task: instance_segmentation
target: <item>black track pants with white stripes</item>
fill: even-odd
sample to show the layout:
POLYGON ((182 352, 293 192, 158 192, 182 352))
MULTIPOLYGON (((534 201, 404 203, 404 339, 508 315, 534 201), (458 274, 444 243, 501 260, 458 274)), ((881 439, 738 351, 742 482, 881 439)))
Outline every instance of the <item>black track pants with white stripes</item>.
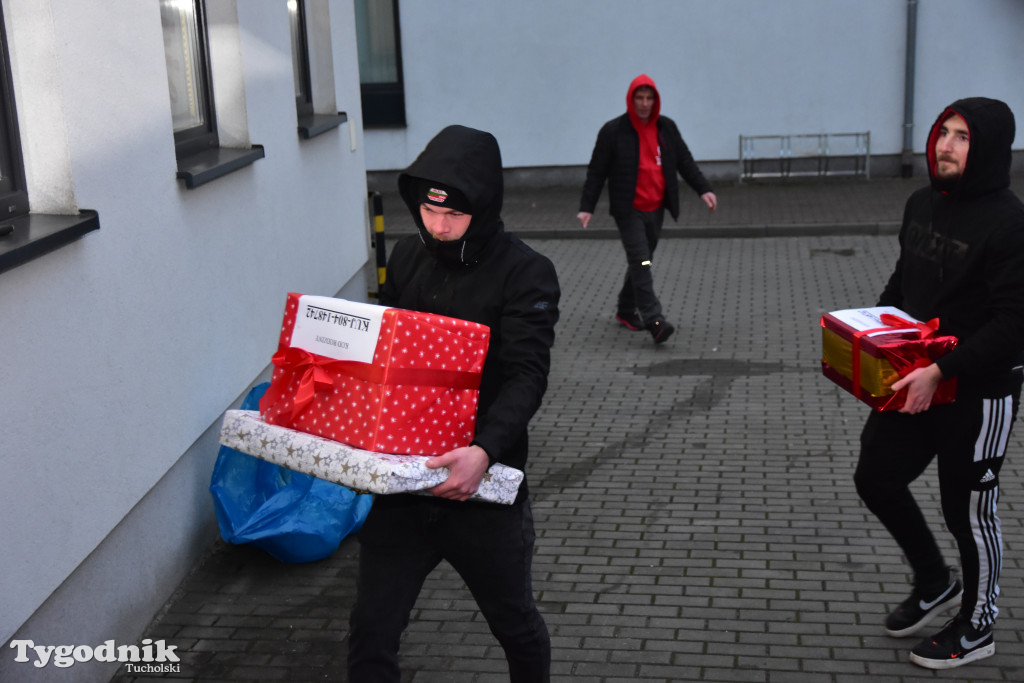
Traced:
POLYGON ((997 616, 998 579, 1002 556, 1002 539, 997 511, 999 473, 1019 403, 1020 388, 1012 395, 996 399, 960 397, 954 404, 935 406, 915 416, 889 412, 870 414, 861 436, 861 453, 855 476, 856 489, 866 506, 877 516, 902 549, 913 572, 916 586, 941 586, 948 581, 947 565, 909 487, 936 458, 944 521, 958 544, 964 588, 961 611, 977 627, 992 626, 997 616))

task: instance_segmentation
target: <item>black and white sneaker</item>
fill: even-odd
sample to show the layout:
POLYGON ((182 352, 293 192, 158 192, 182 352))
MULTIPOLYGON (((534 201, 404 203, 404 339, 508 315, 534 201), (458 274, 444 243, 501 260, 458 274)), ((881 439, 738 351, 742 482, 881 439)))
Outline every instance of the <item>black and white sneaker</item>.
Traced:
POLYGON ((912 636, 921 630, 936 617, 954 607, 958 607, 963 590, 961 582, 953 576, 951 571, 951 582, 943 589, 936 591, 915 587, 910 596, 900 604, 898 608, 888 615, 885 621, 885 631, 889 636, 897 638, 912 636))
POLYGON ((926 639, 913 648, 910 657, 911 662, 928 669, 948 669, 958 667, 974 661, 988 657, 995 653, 995 645, 991 627, 976 629, 967 618, 959 616, 948 622, 942 630, 931 638, 926 639))

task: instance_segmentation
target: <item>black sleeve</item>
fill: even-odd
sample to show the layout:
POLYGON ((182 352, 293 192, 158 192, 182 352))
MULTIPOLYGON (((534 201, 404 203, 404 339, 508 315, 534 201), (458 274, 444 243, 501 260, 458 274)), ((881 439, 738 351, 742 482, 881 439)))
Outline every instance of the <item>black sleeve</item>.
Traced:
POLYGON ((977 303, 985 308, 986 322, 968 337, 961 340, 953 351, 936 361, 944 377, 963 376, 980 376, 1005 370, 1008 366, 1018 362, 1024 345, 1024 260, 1024 218, 1015 223, 1003 226, 986 247, 984 276, 987 301, 977 303))
POLYGON ((894 269, 882 291, 877 302, 876 306, 891 306, 903 309, 903 292, 902 288, 903 270, 903 250, 905 234, 909 224, 913 202, 911 197, 905 205, 902 223, 898 238, 900 247, 899 252, 894 269))
POLYGON ((712 186, 700 170, 674 122, 668 120, 668 137, 673 147, 674 157, 676 161, 676 170, 683 179, 699 196, 712 191, 712 186))
POLYGON ((539 407, 547 387, 551 348, 554 342, 554 328, 559 316, 560 290, 554 265, 545 257, 535 253, 532 258, 523 261, 510 274, 505 283, 505 298, 501 312, 499 356, 495 359, 501 369, 500 388, 496 397, 478 417, 475 442, 487 452, 492 462, 503 462, 506 449, 517 442, 526 430, 530 420, 539 407))
POLYGON ((579 211, 593 213, 611 168, 614 145, 615 120, 604 125, 599 132, 588 167, 579 206, 579 211))

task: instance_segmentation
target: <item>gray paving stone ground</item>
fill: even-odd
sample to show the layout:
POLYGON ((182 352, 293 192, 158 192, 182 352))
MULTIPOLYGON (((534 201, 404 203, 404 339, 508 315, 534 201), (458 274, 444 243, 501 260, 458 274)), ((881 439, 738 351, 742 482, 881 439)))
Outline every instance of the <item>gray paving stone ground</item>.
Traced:
MULTIPOLYGON (((909 642, 886 637, 880 620, 905 596, 907 573, 895 545, 859 501, 851 483, 858 437, 867 409, 821 376, 819 315, 827 311, 872 303, 895 258, 894 225, 915 180, 722 187, 722 209, 712 218, 698 214, 692 200, 683 225, 709 228, 703 236, 662 241, 655 262, 657 288, 678 335, 658 348, 643 333, 626 331, 610 318, 625 263, 617 240, 584 238, 574 226, 575 188, 510 191, 505 221, 556 263, 564 294, 548 395, 532 425, 533 453, 528 467, 538 534, 534 586, 552 636, 554 680, 604 683, 685 681, 773 683, 912 683, 920 681, 1024 681, 1024 429, 1018 424, 1004 469, 1000 507, 1006 543, 995 657, 950 672, 934 673, 908 663, 909 642)), ((183 654, 179 679, 198 681, 343 681, 348 618, 358 546, 349 538, 330 559, 306 565, 283 565, 254 549, 216 544, 157 617, 144 637, 165 639, 183 654)), ((401 648, 404 681, 486 683, 507 680, 504 659, 456 574, 443 564, 424 586, 401 648)), ((913 487, 953 562, 955 549, 942 527, 934 468, 913 487)), ((402 233, 400 211, 386 210, 389 232, 402 233)), ((599 213, 592 232, 613 225, 599 213)), ((153 679, 120 674, 116 683, 153 679)))

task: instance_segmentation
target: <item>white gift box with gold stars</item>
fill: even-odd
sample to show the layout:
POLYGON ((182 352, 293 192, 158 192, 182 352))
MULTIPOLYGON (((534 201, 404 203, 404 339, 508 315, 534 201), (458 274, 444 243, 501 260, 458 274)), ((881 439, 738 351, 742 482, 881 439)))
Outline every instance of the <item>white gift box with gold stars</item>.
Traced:
MULTIPOLYGON (((359 449, 333 440, 264 422, 257 411, 227 410, 218 440, 222 445, 299 472, 344 485, 357 491, 380 494, 409 493, 421 492, 442 483, 448 476, 447 468, 430 469, 425 466, 428 456, 377 453, 359 449)), ((524 475, 522 471, 496 463, 490 467, 473 499, 506 504, 514 502, 524 475)))

